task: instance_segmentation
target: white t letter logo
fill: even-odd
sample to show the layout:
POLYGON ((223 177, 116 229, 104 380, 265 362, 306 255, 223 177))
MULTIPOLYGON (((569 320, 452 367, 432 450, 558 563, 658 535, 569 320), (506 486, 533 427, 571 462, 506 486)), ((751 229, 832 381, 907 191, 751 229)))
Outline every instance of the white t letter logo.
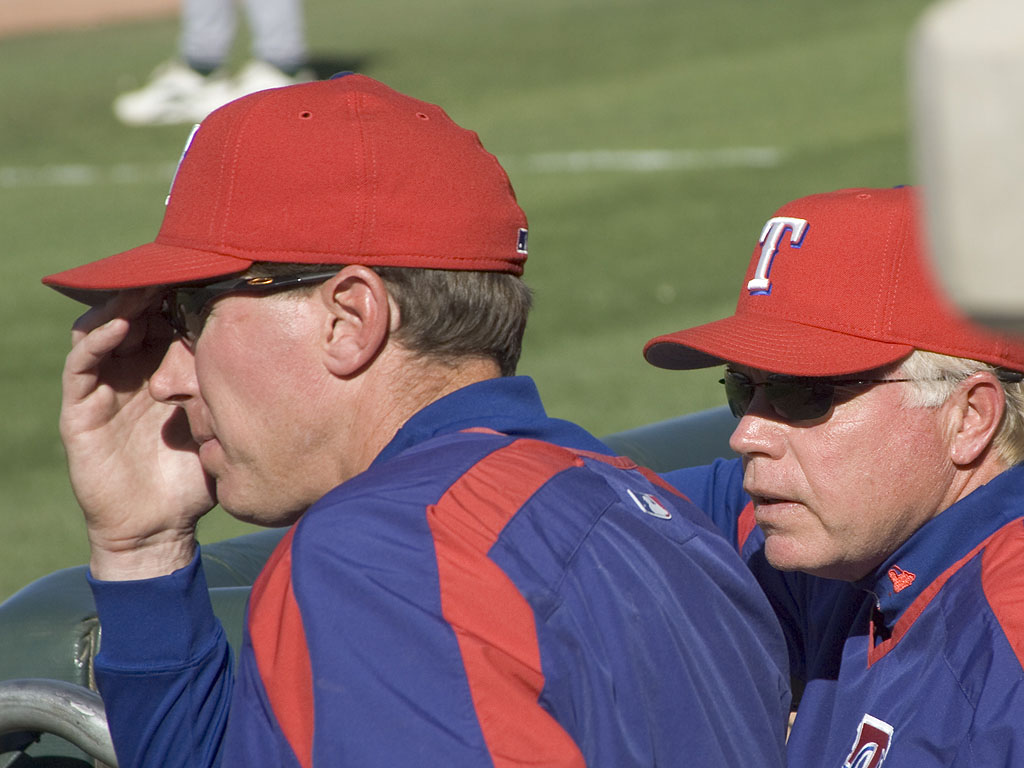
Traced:
POLYGON ((762 247, 760 257, 753 277, 747 284, 747 289, 753 294, 763 294, 770 293, 771 283, 768 276, 782 236, 787 229, 791 231, 790 240, 790 247, 799 248, 808 228, 808 222, 803 219, 788 217, 774 217, 767 221, 762 231, 758 242, 762 247))
POLYGON ((168 193, 165 199, 165 205, 166 207, 169 203, 171 192, 182 163, 200 126, 199 124, 195 124, 192 128, 189 134, 184 147, 179 158, 171 183, 168 193))

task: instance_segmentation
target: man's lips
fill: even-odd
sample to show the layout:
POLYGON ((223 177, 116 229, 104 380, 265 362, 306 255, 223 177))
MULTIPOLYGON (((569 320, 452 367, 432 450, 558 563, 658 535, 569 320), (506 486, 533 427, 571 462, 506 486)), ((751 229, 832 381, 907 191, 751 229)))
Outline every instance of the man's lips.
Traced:
POLYGON ((194 437, 198 445, 198 454, 201 462, 203 462, 205 468, 206 460, 210 458, 210 454, 218 449, 219 443, 214 436, 205 436, 194 437))
POLYGON ((767 526, 777 523, 781 523, 790 518, 794 512, 804 506, 798 500, 770 495, 766 493, 748 492, 752 499, 754 506, 754 516, 758 525, 767 526))
POLYGON ((785 498, 769 496, 769 495, 754 493, 749 493, 755 506, 759 506, 790 503, 796 503, 794 500, 785 498))

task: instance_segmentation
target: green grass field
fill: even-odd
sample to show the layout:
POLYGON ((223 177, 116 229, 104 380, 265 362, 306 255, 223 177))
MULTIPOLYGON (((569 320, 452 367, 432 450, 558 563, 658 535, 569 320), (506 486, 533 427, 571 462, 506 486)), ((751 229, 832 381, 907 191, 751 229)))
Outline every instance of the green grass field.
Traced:
MULTIPOLYGON (((672 373, 648 367, 639 353, 649 336, 728 314, 761 225, 779 204, 804 194, 849 186, 882 186, 910 182, 904 63, 906 36, 927 0, 687 0, 522 0, 506 2, 379 0, 365 4, 308 0, 308 33, 320 75, 353 68, 410 94, 443 105, 458 122, 477 131, 507 168, 531 223, 528 278, 538 297, 520 371, 537 378, 552 414, 577 420, 599 435, 721 403, 717 371, 672 373), (643 171, 628 164, 643 150, 667 150, 668 166, 643 171)), ((69 489, 57 427, 60 371, 77 306, 40 285, 42 275, 143 243, 157 232, 171 170, 188 132, 186 127, 128 129, 114 121, 109 103, 120 90, 137 84, 174 48, 178 24, 172 20, 1 39, 0 208, 2 212, 0 396, 7 405, 0 436, 0 599, 53 569, 85 562, 84 526, 69 489)), ((217 510, 203 523, 206 542, 248 530, 217 510)))

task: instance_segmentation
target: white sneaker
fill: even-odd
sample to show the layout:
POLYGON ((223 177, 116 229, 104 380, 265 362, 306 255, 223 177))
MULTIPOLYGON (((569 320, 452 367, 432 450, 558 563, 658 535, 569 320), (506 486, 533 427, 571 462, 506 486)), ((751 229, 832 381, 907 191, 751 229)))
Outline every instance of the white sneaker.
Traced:
POLYGON ((142 88, 119 95, 113 103, 114 114, 123 122, 129 125, 161 125, 199 122, 212 110, 233 98, 233 89, 226 77, 219 71, 205 77, 180 61, 170 61, 161 65, 155 70, 148 83, 142 88))
POLYGON ((212 83, 197 96, 195 106, 204 116, 233 100, 255 92, 315 80, 315 74, 309 70, 302 70, 294 76, 290 76, 271 64, 261 60, 251 60, 234 77, 218 79, 217 83, 212 83))
POLYGON ((234 79, 234 87, 237 98, 258 91, 311 81, 315 79, 315 75, 312 71, 305 69, 293 76, 287 74, 271 64, 261 60, 253 59, 243 66, 234 79))

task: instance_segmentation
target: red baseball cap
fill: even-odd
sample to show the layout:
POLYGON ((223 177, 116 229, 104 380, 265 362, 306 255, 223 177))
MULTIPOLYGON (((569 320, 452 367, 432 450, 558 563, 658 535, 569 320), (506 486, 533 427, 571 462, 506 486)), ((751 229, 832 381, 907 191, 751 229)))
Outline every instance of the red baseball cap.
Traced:
POLYGON ((507 176, 495 157, 484 149, 475 133, 457 126, 440 107, 406 96, 366 76, 348 73, 326 80, 273 89, 245 96, 213 112, 193 132, 182 155, 167 201, 162 225, 154 242, 44 278, 42 282, 88 304, 101 300, 105 291, 203 281, 242 272, 256 261, 320 264, 349 264, 522 273, 526 255, 527 223, 507 176))
POLYGON ((655 366, 671 369, 704 368, 729 362, 776 373, 803 376, 836 376, 864 371, 897 362, 916 349, 976 360, 1024 372, 1024 345, 968 321, 943 294, 925 256, 917 195, 912 187, 889 189, 848 189, 805 197, 786 204, 764 225, 743 282, 735 314, 720 320, 651 339, 644 348, 645 358, 655 366))

